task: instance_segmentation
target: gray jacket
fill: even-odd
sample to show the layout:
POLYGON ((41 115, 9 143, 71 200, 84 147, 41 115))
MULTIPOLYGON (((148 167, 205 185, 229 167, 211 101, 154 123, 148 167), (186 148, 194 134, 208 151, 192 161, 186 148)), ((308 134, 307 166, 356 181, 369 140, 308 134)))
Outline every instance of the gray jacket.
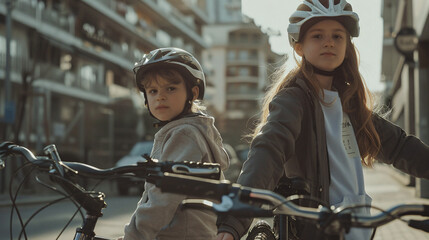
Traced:
MULTIPOLYGON (((126 225, 124 240, 180 239, 205 240, 215 238, 217 231, 215 213, 203 210, 189 209, 184 209, 180 207, 182 200, 187 199, 186 195, 163 193, 151 183, 145 183, 145 190, 131 219, 130 223, 126 225)), ((155 135, 154 144, 151 157, 163 161, 186 161, 219 163, 223 171, 229 164, 229 158, 223 146, 221 137, 214 125, 214 118, 201 115, 200 116, 186 117, 170 122, 161 128, 155 135)))
MULTIPOLYGON (((310 187, 310 195, 329 204, 329 189, 330 181, 329 162, 327 153, 324 118, 319 100, 314 96, 303 79, 296 79, 295 83, 281 90, 274 98, 270 104, 269 109, 270 113, 266 125, 261 129, 261 133, 252 142, 248 158, 243 167, 237 182, 242 185, 251 187, 274 190, 283 175, 290 178, 299 177, 307 181, 310 187)), ((377 157, 379 161, 390 164, 399 169, 414 176, 429 178, 429 148, 417 138, 406 134, 401 128, 374 114, 373 119, 376 128, 381 140, 381 151, 377 157)), ((219 220, 219 232, 231 232, 237 240, 246 233, 251 223, 251 219, 239 218, 229 216, 219 220)), ((301 231, 310 235, 301 235, 302 239, 313 239, 315 231, 301 231)))

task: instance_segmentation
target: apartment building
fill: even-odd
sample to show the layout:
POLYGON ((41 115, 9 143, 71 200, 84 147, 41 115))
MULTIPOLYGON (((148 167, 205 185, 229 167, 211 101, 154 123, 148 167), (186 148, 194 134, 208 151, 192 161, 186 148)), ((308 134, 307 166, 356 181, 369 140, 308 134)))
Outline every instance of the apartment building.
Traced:
POLYGON ((212 3, 220 6, 208 8, 218 10, 210 15, 214 16, 213 24, 203 26, 203 34, 210 44, 209 48, 203 51, 203 62, 213 85, 212 90, 215 94, 206 95, 211 104, 211 109, 216 118, 219 129, 224 139, 234 146, 247 143, 243 139, 243 135, 248 134, 253 127, 259 113, 261 99, 269 83, 269 77, 275 69, 275 64, 280 62, 283 56, 272 52, 269 40, 269 35, 251 19, 241 14, 241 0, 223 0, 212 3))
POLYGON ((259 112, 260 101, 269 83, 269 75, 273 72, 275 63, 280 61, 281 56, 271 51, 270 45, 268 41, 268 35, 263 33, 249 18, 249 22, 244 22, 232 24, 216 24, 205 26, 203 31, 209 38, 212 44, 210 48, 203 52, 203 59, 210 73, 210 77, 214 84, 213 88, 216 93, 210 100, 213 103, 214 113, 220 113, 216 117, 222 136, 236 145, 244 142, 241 140, 244 134, 248 134, 259 112))
POLYGON ((44 146, 52 143, 56 144, 64 160, 89 162, 100 167, 112 167, 114 162, 127 153, 135 142, 154 132, 144 104, 143 97, 135 88, 131 70, 134 64, 144 54, 155 48, 173 46, 182 48, 194 54, 199 58, 203 49, 207 48, 207 44, 201 35, 203 26, 209 22, 205 0, 188 1, 146 0, 137 1, 129 0, 7 0, 0 3, 0 138, 19 142, 39 153, 44 146), (6 58, 6 39, 10 39, 10 59, 6 58), (11 16, 11 25, 9 33, 6 21, 11 16), (11 119, 6 110, 13 113, 11 119), (10 97, 6 102, 7 93, 10 97), (6 69, 7 61, 10 67, 6 69))

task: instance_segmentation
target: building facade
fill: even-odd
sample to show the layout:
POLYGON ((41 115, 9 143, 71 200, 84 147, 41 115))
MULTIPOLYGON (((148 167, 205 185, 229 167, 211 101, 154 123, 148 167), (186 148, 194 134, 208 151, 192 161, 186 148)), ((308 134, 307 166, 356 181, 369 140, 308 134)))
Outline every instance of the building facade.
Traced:
POLYGON ((223 137, 231 141, 231 144, 236 145, 246 143, 241 140, 245 134, 249 134, 258 115, 260 110, 259 106, 266 89, 269 84, 269 75, 275 70, 275 63, 280 62, 281 56, 272 52, 268 40, 269 36, 261 31, 249 18, 249 22, 218 24, 213 24, 204 27, 204 34, 209 37, 211 44, 210 48, 203 52, 203 60, 209 70, 212 81, 214 85, 213 88, 216 94, 208 96, 215 113, 221 113, 216 116, 216 120, 223 137))
MULTIPOLYGON (((135 62, 152 49, 171 46, 183 48, 200 58, 202 50, 208 47, 202 36, 202 26, 209 23, 206 0, 185 1, 149 0, 135 1, 129 0, 70 0, 66 1, 48 0, 9 0, 0 2, 0 94, 0 139, 17 142, 39 153, 48 144, 56 143, 63 160, 87 162, 102 168, 113 166, 114 162, 127 153, 135 142, 152 135, 154 131, 144 105, 143 96, 136 90, 133 75, 131 70, 135 62)), ((0 180, 3 191, 6 182, 0 180)))
POLYGON ((269 77, 274 71, 283 56, 272 52, 269 40, 269 35, 265 32, 250 19, 241 13, 241 0, 222 0, 210 2, 217 5, 210 8, 213 16, 213 24, 203 26, 203 36, 207 39, 210 46, 203 52, 202 59, 207 69, 207 73, 213 85, 210 93, 206 95, 210 104, 210 108, 215 116, 220 131, 224 139, 234 146, 248 143, 242 137, 250 133, 259 114, 261 101, 269 83, 269 77))

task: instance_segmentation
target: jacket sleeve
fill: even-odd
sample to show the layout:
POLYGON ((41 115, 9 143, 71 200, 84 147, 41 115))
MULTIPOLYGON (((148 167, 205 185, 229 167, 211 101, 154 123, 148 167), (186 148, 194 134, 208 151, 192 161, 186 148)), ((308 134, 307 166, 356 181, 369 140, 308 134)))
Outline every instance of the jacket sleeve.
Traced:
MULTIPOLYGON (((124 240, 133 239, 155 239, 158 233, 163 227, 168 225, 172 220, 181 203, 186 197, 186 195, 168 193, 164 193, 154 185, 147 182, 145 185, 148 198, 147 202, 140 202, 130 222, 125 228, 125 235, 124 240)), ((163 145, 162 153, 159 161, 201 161, 202 156, 199 145, 193 140, 193 137, 188 134, 176 132, 170 135, 163 145)))
MULTIPOLYGON (((252 141, 248 158, 243 165, 242 170, 237 182, 244 186, 273 190, 284 173, 284 165, 287 159, 295 153, 295 143, 301 131, 301 123, 303 115, 303 98, 306 98, 303 91, 297 88, 290 87, 279 92, 269 105, 269 115, 266 123, 259 134, 252 141)), ((236 240, 245 234, 251 225, 252 219, 246 218, 237 218, 233 216, 222 217, 218 219, 219 232, 228 232, 232 234, 236 240)))
POLYGON ((390 164, 404 172, 419 178, 429 178, 429 147, 416 137, 412 135, 407 135, 403 129, 377 115, 374 115, 374 123, 381 141, 381 148, 379 153, 377 159, 385 163, 390 164))

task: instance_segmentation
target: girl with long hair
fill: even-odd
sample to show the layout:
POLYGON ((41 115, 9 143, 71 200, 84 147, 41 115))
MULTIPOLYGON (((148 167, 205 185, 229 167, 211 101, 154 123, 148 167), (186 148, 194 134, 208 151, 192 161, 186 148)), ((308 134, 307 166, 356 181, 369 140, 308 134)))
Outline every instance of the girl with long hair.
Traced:
MULTIPOLYGON (((335 207, 353 205, 371 205, 371 198, 366 194, 362 166, 372 166, 375 160, 388 164, 414 176, 429 178, 429 148, 416 137, 407 134, 399 127, 379 116, 373 109, 371 96, 358 70, 358 56, 351 38, 359 36, 359 19, 349 3, 344 0, 304 0, 290 18, 288 29, 290 43, 296 53, 301 59, 297 67, 288 73, 281 69, 275 74, 276 78, 264 99, 260 121, 254 132, 248 157, 237 182, 241 185, 272 190, 285 178, 301 178, 309 185, 308 193, 312 199, 319 199, 319 202, 307 202, 302 204, 311 207, 316 207, 321 203, 335 207)), ((247 231, 252 220, 227 216, 218 220, 218 240, 240 239, 247 231)), ((294 221, 296 232, 288 234, 294 239, 317 239, 320 235, 315 226, 302 222, 294 221)), ((372 231, 365 229, 353 229, 346 235, 346 239, 369 239, 372 231)), ((369 209, 363 208, 360 212, 369 214, 369 209)))

